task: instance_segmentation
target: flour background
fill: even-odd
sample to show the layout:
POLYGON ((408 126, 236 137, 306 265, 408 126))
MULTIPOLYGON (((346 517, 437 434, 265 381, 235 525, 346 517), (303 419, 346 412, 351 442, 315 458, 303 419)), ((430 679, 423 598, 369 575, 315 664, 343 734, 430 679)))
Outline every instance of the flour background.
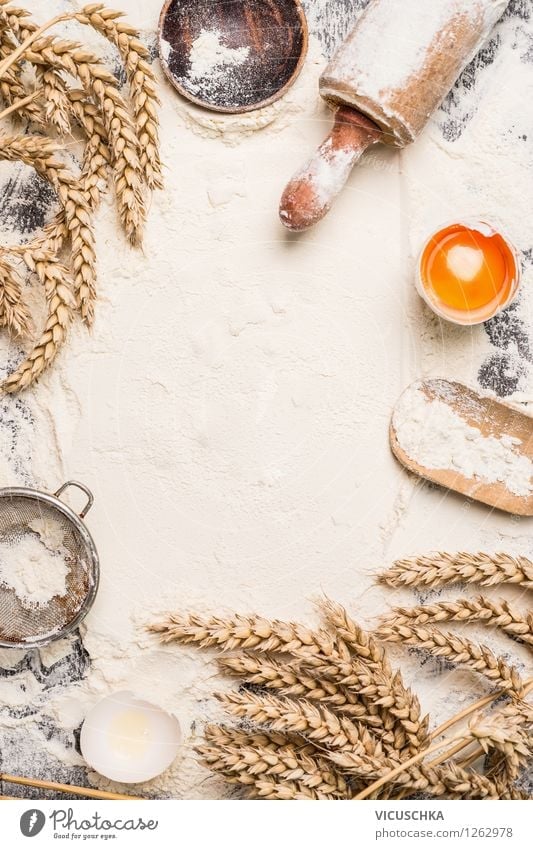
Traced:
MULTIPOLYGON (((102 578, 97 600, 82 630, 82 646, 74 639, 63 644, 64 656, 42 654, 44 668, 68 670, 56 685, 43 692, 19 656, 20 674, 0 682, 0 699, 6 707, 31 705, 31 710, 2 712, 3 761, 46 773, 51 762, 72 776, 83 765, 75 749, 75 732, 91 704, 111 691, 127 687, 176 711, 187 740, 182 756, 165 776, 136 790, 157 795, 216 798, 229 791, 194 764, 190 742, 217 708, 208 696, 219 684, 207 658, 192 650, 158 646, 141 626, 169 609, 258 611, 267 615, 313 620, 312 596, 325 592, 347 605, 362 622, 370 625, 386 606, 411 596, 374 587, 373 575, 393 557, 441 548, 498 549, 530 553, 529 521, 519 522, 413 481, 393 460, 388 449, 389 412, 403 388, 413 379, 430 374, 473 381, 490 347, 485 331, 444 327, 417 299, 413 281, 414 256, 426 229, 458 212, 504 209, 512 238, 517 179, 525 189, 526 166, 501 131, 501 121, 522 119, 501 88, 501 66, 486 70, 487 105, 497 105, 498 121, 487 107, 457 146, 443 142, 436 124, 408 151, 378 150, 366 157, 325 222, 300 238, 286 233, 277 220, 278 199, 286 182, 328 131, 332 116, 318 100, 317 81, 324 61, 313 41, 308 62, 297 86, 269 117, 251 116, 240 129, 235 119, 204 119, 177 97, 158 69, 162 92, 161 133, 166 185, 152 200, 143 254, 130 250, 119 231, 111 198, 104 202, 96 222, 100 300, 93 334, 76 328, 58 363, 34 390, 9 405, 17 420, 21 452, 3 445, 5 484, 31 479, 49 490, 73 476, 93 488, 96 501, 86 520, 101 556, 102 578), (486 181, 485 162, 494 165, 495 182, 486 181)), ((445 715, 481 689, 471 675, 451 674, 441 667, 398 652, 408 680, 415 680, 425 708, 445 715)), ((122 0, 133 23, 152 31, 161 5, 155 0, 122 0)), ((525 72, 504 52, 503 67, 523 81, 525 72)), ((497 649, 498 639, 483 632, 484 640, 497 649)), ((69 4, 47 4, 47 15, 69 4)), ((42 4, 26 3, 42 19, 42 4)), ((94 784, 109 786, 100 776, 89 775, 94 784)))

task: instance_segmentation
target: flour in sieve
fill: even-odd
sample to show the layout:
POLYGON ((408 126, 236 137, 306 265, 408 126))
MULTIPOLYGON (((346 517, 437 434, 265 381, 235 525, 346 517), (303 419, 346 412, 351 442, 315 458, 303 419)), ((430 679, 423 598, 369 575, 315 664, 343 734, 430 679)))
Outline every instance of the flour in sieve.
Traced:
POLYGON ((55 596, 63 596, 66 592, 66 580, 68 569, 64 550, 50 550, 45 541, 34 534, 27 533, 21 539, 11 543, 4 542, 0 543, 0 584, 14 590, 23 606, 29 608, 46 605, 55 596))
POLYGON ((508 490, 518 496, 528 496, 533 490, 533 464, 529 458, 516 450, 522 441, 509 435, 504 435, 499 438, 483 435, 479 429, 470 425, 441 400, 428 398, 422 389, 414 384, 404 393, 398 404, 393 417, 393 424, 398 442, 407 455, 420 464, 431 469, 449 469, 484 483, 503 482, 508 490))

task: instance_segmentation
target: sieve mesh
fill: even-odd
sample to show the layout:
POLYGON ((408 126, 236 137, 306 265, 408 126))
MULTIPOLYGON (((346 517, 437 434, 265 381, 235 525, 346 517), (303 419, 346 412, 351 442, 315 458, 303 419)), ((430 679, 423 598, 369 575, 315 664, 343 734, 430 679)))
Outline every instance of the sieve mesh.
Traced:
POLYGON ((90 598, 98 578, 98 562, 91 539, 81 523, 72 518, 58 506, 49 503, 46 496, 42 497, 30 490, 31 494, 3 494, 0 490, 0 545, 5 546, 15 546, 28 534, 39 536, 29 527, 36 519, 43 520, 56 533, 62 534, 67 569, 65 595, 55 596, 45 604, 29 607, 24 605, 13 589, 0 581, 0 643, 13 646, 41 644, 60 637, 74 625, 90 598))

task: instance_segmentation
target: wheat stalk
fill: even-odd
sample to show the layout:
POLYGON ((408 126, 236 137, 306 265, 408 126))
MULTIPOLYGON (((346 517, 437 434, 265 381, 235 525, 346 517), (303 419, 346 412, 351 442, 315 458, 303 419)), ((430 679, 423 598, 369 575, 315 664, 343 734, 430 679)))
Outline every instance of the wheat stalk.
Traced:
MULTIPOLYGON (((24 53, 26 59, 34 65, 49 67, 61 70, 80 80, 83 88, 89 97, 93 97, 99 106, 111 149, 116 193, 121 217, 127 237, 133 245, 140 245, 146 210, 142 190, 142 183, 137 148, 137 140, 126 103, 118 91, 115 78, 99 61, 97 57, 76 42, 46 36, 36 40, 24 53)), ((6 9, 0 8, 0 21, 13 32, 17 40, 21 42, 37 32, 37 26, 18 14, 16 9, 10 7, 6 9)))
POLYGON ((31 166, 51 183, 57 192, 59 200, 63 207, 66 228, 71 242, 72 264, 77 301, 83 318, 89 325, 94 317, 95 286, 95 249, 88 204, 75 179, 56 156, 57 148, 52 142, 40 136, 5 136, 0 139, 0 158, 22 161, 31 166))
POLYGON ((477 583, 483 586, 491 586, 503 583, 518 584, 529 589, 533 588, 533 563, 525 557, 513 557, 504 553, 490 554, 481 553, 473 554, 462 552, 454 554, 440 552, 427 556, 396 560, 393 566, 378 576, 379 581, 392 587, 410 586, 425 587, 438 587, 445 584, 460 583, 477 583))
MULTIPOLYGON (((340 716, 325 707, 319 707, 305 700, 294 700, 278 698, 268 695, 258 695, 247 691, 235 693, 221 693, 216 696, 232 715, 250 720, 271 730, 301 735, 312 742, 326 745, 331 748, 340 749, 361 746, 361 729, 347 717, 340 716)), ((379 741, 372 742, 367 738, 367 743, 374 746, 376 753, 382 752, 379 741)))
MULTIPOLYGON (((10 68, 4 72, 0 80, 0 96, 7 105, 12 105, 25 99, 28 93, 14 68, 10 68)), ((30 102, 18 110, 19 114, 24 115, 28 120, 41 127, 44 123, 44 117, 42 108, 34 102, 30 102)), ((6 59, 12 53, 16 46, 6 31, 0 31, 0 61, 6 59)))
POLYGON ((86 5, 75 17, 80 22, 91 26, 116 46, 123 60, 130 88, 134 117, 134 122, 139 144, 141 170, 149 188, 162 188, 161 165, 159 154, 159 144, 157 106, 159 102, 156 91, 155 76, 150 66, 146 60, 149 54, 147 49, 138 39, 138 32, 128 24, 117 20, 123 13, 107 8, 101 3, 86 5))
POLYGON ((509 665, 501 658, 496 657, 488 647, 474 643, 465 637, 442 632, 435 628, 427 628, 415 625, 401 625, 397 627, 382 625, 377 629, 377 635, 383 640, 389 642, 398 642, 427 651, 434 656, 442 658, 480 673, 502 689, 512 691, 520 695, 524 687, 524 683, 515 668, 509 665))
POLYGON ((424 625, 428 623, 438 623, 448 621, 456 621, 466 623, 474 623, 478 622, 484 625, 499 628, 512 637, 528 645, 533 645, 533 612, 523 615, 517 611, 505 600, 493 601, 481 595, 474 600, 463 598, 450 602, 440 602, 429 605, 420 605, 412 608, 398 607, 390 614, 384 617, 382 621, 384 625, 393 628, 402 625, 424 625))
POLYGON ((24 336, 29 335, 32 329, 32 323, 29 311, 23 300, 21 283, 14 269, 4 258, 0 255, 0 323, 6 327, 15 336, 24 336))
POLYGON ((55 260, 53 256, 44 252, 32 251, 25 254, 24 259, 30 271, 35 272, 44 288, 48 311, 48 317, 42 335, 31 353, 17 369, 5 380, 4 387, 7 392, 15 392, 25 388, 37 379, 55 358, 66 338, 68 326, 71 320, 74 297, 66 282, 69 278, 67 269, 55 260))
POLYGON ((195 747, 204 764, 214 771, 224 774, 229 780, 243 785, 256 783, 258 779, 273 775, 278 781, 296 781, 328 798, 345 798, 348 786, 346 780, 334 769, 333 765, 312 746, 294 741, 277 734, 269 735, 243 732, 242 730, 214 725, 208 725, 204 731, 205 743, 195 747))

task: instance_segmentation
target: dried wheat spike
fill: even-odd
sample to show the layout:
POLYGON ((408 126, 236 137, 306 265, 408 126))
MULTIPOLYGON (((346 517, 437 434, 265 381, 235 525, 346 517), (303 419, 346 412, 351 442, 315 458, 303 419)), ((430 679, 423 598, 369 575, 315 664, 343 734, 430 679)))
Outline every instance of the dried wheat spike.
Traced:
MULTIPOLYGON (((88 324, 92 323, 94 312, 96 270, 94 241, 88 205, 77 181, 64 165, 56 156, 57 147, 51 141, 40 136, 5 136, 1 139, 0 158, 22 161, 31 166, 51 183, 57 193, 64 212, 66 226, 71 243, 72 257, 72 264, 77 302, 83 319, 88 324)), ((45 249, 57 249, 57 245, 44 244, 45 249)))
POLYGON ((351 618, 342 606, 326 599, 319 605, 327 620, 335 629, 337 633, 357 659, 361 660, 376 676, 377 681, 382 680, 382 690, 379 695, 381 701, 404 729, 413 755, 428 744, 428 735, 429 717, 422 718, 419 701, 409 688, 404 687, 400 672, 393 673, 384 651, 377 641, 351 618))
POLYGON ((139 141, 140 163, 145 180, 149 188, 162 188, 161 164, 159 154, 158 117, 157 108, 159 101, 156 91, 155 75, 146 60, 149 54, 148 50, 138 39, 138 32, 128 24, 116 19, 123 17, 123 13, 105 7, 104 4, 97 3, 84 6, 76 16, 77 20, 92 27, 103 35, 116 46, 124 62, 133 106, 135 128, 139 141))
MULTIPOLYGON (((14 68, 9 68, 4 74, 0 82, 0 96, 5 103, 9 106, 25 98, 29 93, 26 89, 14 68)), ((44 123, 43 111, 40 105, 33 100, 17 110, 19 114, 38 126, 42 126, 44 123)), ((5 31, 0 31, 0 60, 4 60, 16 49, 16 45, 5 31)), ((14 118, 18 114, 14 113, 14 118)))
POLYGON ((401 625, 397 627, 382 625, 377 629, 377 635, 386 642, 397 642, 424 650, 436 657, 440 657, 480 673, 502 689, 521 695, 524 684, 516 669, 508 665, 502 658, 496 657, 488 647, 473 642, 464 637, 442 632, 435 628, 429 628, 413 625, 401 625))
MULTIPOLYGON (((37 67, 44 66, 65 72, 80 81, 87 95, 94 98, 99 107, 109 140, 112 157, 115 187, 121 219, 128 239, 134 245, 141 245, 146 210, 142 189, 142 181, 137 149, 137 141, 126 103, 118 91, 115 78, 100 62, 96 56, 77 43, 49 36, 37 39, 25 53, 25 59, 37 67)), ((14 13, 13 7, 5 8, 0 7, 0 23, 9 28, 20 42, 35 31, 38 26, 14 13)))
POLYGON ((13 267, 0 255, 0 323, 5 326, 14 337, 30 335, 32 329, 32 320, 28 309, 23 300, 21 283, 13 267))
POLYGON ((518 584, 529 589, 533 588, 533 563, 525 557, 513 557, 504 553, 489 554, 481 553, 474 554, 463 552, 452 554, 440 552, 427 556, 404 559, 396 561, 393 566, 377 577, 381 582, 392 587, 410 586, 435 587, 455 583, 477 583, 483 586, 490 586, 503 583, 518 584))
POLYGON ((66 282, 69 278, 67 269, 45 252, 32 251, 24 255, 24 259, 29 269, 36 273, 44 288, 48 309, 48 316, 43 333, 35 347, 23 363, 4 382, 3 388, 10 393, 24 389, 40 377, 43 372, 52 362, 65 341, 74 303, 72 292, 66 282))
MULTIPOLYGON (((100 119, 97 107, 89 101, 83 91, 71 89, 69 93, 69 108, 74 119, 84 131, 87 139, 84 150, 79 183, 79 187, 84 197, 90 212, 94 211, 100 202, 101 192, 101 185, 107 181, 107 170, 110 160, 106 131, 100 119)), ((64 210, 61 210, 50 224, 45 227, 43 235, 33 242, 31 247, 51 249, 57 254, 61 251, 69 234, 64 210)), ((15 253, 22 253, 28 246, 11 249, 15 253)), ((78 301, 78 307, 81 313, 81 305, 78 301)))
POLYGON ((297 781, 307 788, 314 790, 329 798, 343 798, 347 791, 347 782, 334 768, 332 764, 311 745, 298 743, 279 735, 262 735, 255 733, 246 733, 239 729, 210 725, 204 731, 206 743, 198 745, 195 750, 201 755, 202 762, 212 770, 223 774, 231 781, 244 785, 255 783, 258 778, 273 776, 279 781, 297 781))
POLYGON ((320 678, 312 667, 308 668, 301 659, 295 658, 279 660, 268 654, 255 654, 251 652, 243 652, 236 655, 217 657, 217 663, 223 671, 240 676, 249 683, 280 691, 284 696, 303 697, 312 700, 319 700, 329 704, 340 712, 358 717, 365 716, 365 708, 357 694, 339 685, 334 680, 320 678))
POLYGON ((456 621, 466 623, 480 623, 486 626, 499 628, 512 637, 528 645, 533 645, 533 612, 529 612, 524 615, 517 611, 504 599, 493 601, 481 595, 474 600, 462 598, 452 602, 440 602, 428 605, 421 605, 411 608, 402 607, 394 608, 393 612, 383 618, 383 624, 392 628, 402 625, 424 625, 428 623, 436 623, 448 621, 456 621))
POLYGON ((69 106, 73 116, 85 133, 87 139, 84 151, 80 179, 81 186, 90 210, 94 211, 98 206, 100 199, 100 183, 107 181, 107 169, 110 163, 110 155, 107 140, 107 134, 95 105, 87 99, 85 93, 81 90, 70 90, 69 95, 69 106))
POLYGON ((216 648, 226 651, 233 651, 239 649, 267 652, 319 651, 329 649, 333 644, 331 635, 324 631, 313 631, 297 623, 288 623, 277 620, 270 620, 257 616, 244 616, 237 614, 224 618, 194 614, 172 613, 165 621, 149 625, 149 631, 158 634, 162 643, 177 642, 185 644, 195 643, 204 648, 216 648))

